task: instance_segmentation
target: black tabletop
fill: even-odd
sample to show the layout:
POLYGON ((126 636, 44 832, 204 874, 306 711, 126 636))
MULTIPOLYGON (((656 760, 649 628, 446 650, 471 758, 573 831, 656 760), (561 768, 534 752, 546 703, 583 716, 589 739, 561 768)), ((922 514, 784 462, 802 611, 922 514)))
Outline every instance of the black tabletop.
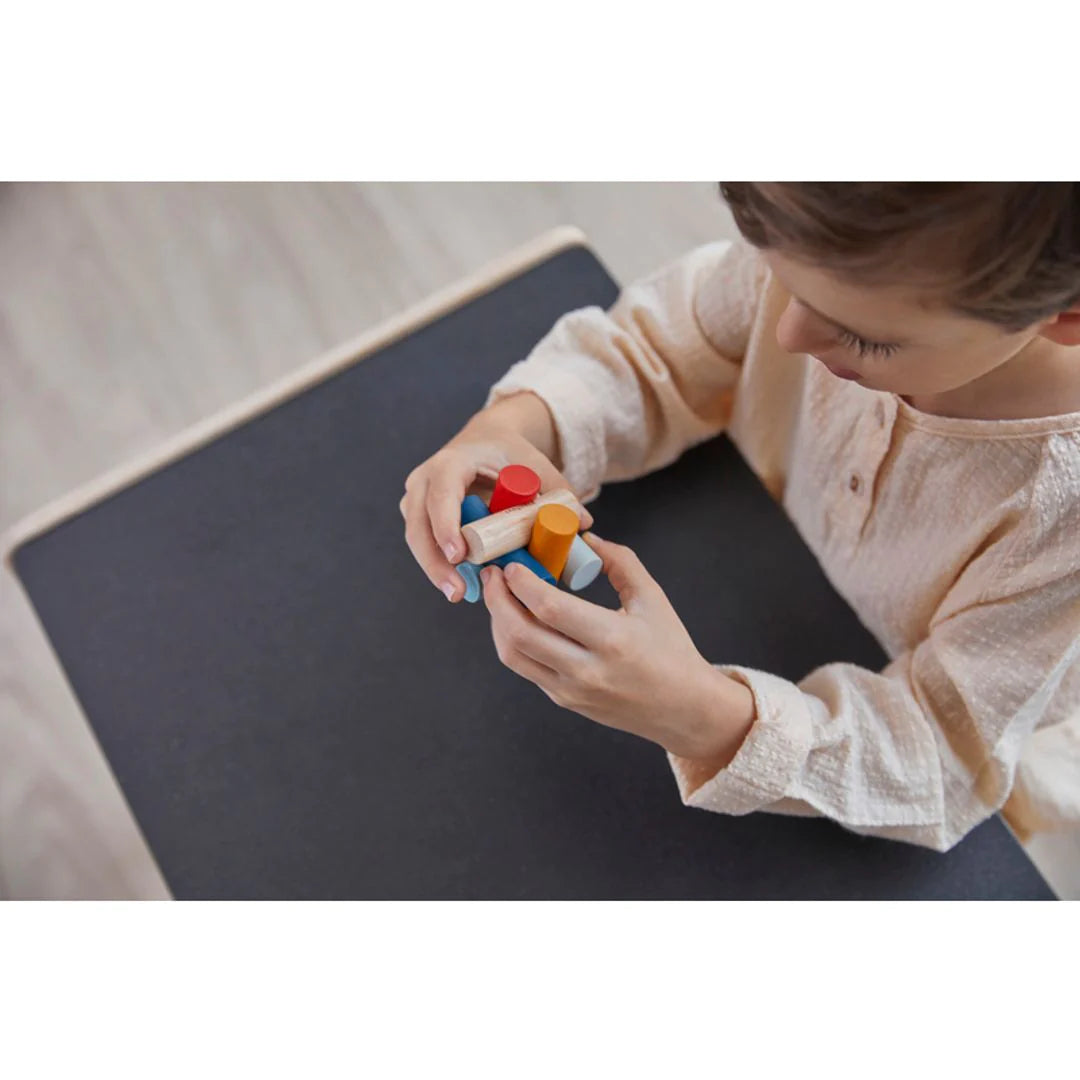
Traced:
MULTIPOLYGON (((662 750, 555 708, 541 692, 499 666, 483 606, 449 605, 411 561, 397 508, 406 472, 441 445, 484 400, 488 386, 568 309, 612 303, 618 288, 589 250, 566 251, 48 531, 17 550, 15 565, 115 774, 175 896, 192 898, 1043 898, 1049 890, 1000 821, 989 820, 948 855, 850 834, 830 822, 759 814, 737 819, 683 808, 662 750)), ((592 508, 601 534, 633 546, 666 590, 705 656, 798 678, 820 663, 844 659, 877 668, 884 662, 878 646, 830 587, 789 523, 725 439, 718 439, 647 479, 608 487, 592 508)), ((601 581, 582 594, 611 606, 611 588, 601 581)))

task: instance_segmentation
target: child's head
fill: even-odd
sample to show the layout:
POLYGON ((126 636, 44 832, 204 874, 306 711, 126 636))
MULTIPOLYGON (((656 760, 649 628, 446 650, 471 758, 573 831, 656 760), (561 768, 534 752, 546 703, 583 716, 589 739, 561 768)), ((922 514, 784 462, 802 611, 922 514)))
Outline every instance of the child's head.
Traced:
POLYGON ((720 188, 744 237, 762 250, 774 274, 793 298, 778 324, 777 337, 785 350, 815 355, 835 371, 857 374, 866 386, 907 395, 943 393, 976 380, 1035 344, 1080 345, 1080 183, 723 183, 720 188))

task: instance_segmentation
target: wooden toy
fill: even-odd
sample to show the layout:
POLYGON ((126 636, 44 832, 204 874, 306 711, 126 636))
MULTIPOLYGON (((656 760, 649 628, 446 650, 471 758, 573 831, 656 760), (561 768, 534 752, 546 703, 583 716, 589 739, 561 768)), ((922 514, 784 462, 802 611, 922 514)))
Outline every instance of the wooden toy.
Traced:
POLYGON ((488 508, 491 514, 498 513, 506 509, 531 503, 539 494, 541 483, 540 478, 532 469, 522 465, 508 465, 499 472, 494 490, 488 508))
POLYGON ((478 602, 482 594, 482 586, 479 576, 480 568, 468 562, 459 563, 455 568, 467 587, 463 599, 470 604, 478 602))
MULTIPOLYGON (((512 561, 525 566, 548 584, 557 585, 557 581, 543 565, 538 562, 522 547, 492 560, 493 564, 505 569, 512 561)), ((482 586, 479 579, 480 567, 471 562, 466 561, 457 565, 456 569, 466 585, 464 600, 469 603, 477 603, 482 595, 482 586)), ((479 495, 467 495, 462 503, 461 514, 461 523, 465 525, 489 516, 488 508, 479 495)))
POLYGON ((575 536, 571 545, 568 558, 560 578, 561 582, 573 591, 580 591, 592 583, 602 570, 602 558, 579 536, 575 536))
POLYGON ((480 496, 472 494, 464 498, 461 509, 461 525, 463 526, 489 516, 489 509, 480 496))
MULTIPOLYGON (((573 591, 580 591, 592 583, 602 570, 602 560, 585 542, 580 536, 575 536, 560 582, 573 591)), ((522 547, 491 561, 503 568, 511 562, 521 562, 547 582, 556 584, 549 572, 522 547)), ((462 503, 461 522, 463 526, 489 516, 488 508, 479 495, 468 495, 462 503)), ((458 567, 460 573, 469 580, 479 570, 469 563, 461 563, 458 567)), ((470 586, 464 598, 471 603, 480 598, 479 584, 474 589, 470 586)))
POLYGON ((544 565, 539 562, 524 548, 519 548, 512 552, 492 560, 492 564, 504 569, 511 563, 518 563, 526 567, 547 583, 553 586, 557 585, 557 580, 544 565))
POLYGON ((560 577, 566 564, 571 546, 580 526, 578 513, 566 506, 554 503, 541 506, 537 511, 528 548, 529 554, 536 558, 556 579, 560 577))
POLYGON ((561 505, 580 515, 582 511, 581 506, 574 494, 567 489, 556 489, 539 496, 535 502, 496 513, 463 526, 462 533, 467 545, 467 560, 477 564, 483 564, 517 549, 528 545, 532 533, 533 523, 539 509, 546 505, 561 505))
MULTIPOLYGON (((482 587, 479 576, 480 568, 473 563, 467 561, 458 564, 455 568, 467 587, 463 599, 470 604, 478 602, 482 594, 482 587)), ((461 523, 464 525, 488 516, 489 511, 482 498, 477 495, 467 495, 462 503, 461 512, 461 523)))
MULTIPOLYGON (((468 546, 468 559, 455 567, 467 586, 464 598, 468 603, 477 603, 482 593, 479 575, 482 564, 489 563, 505 569, 511 562, 524 565, 548 584, 557 585, 560 573, 564 584, 576 592, 591 583, 600 571, 603 562, 578 535, 580 504, 570 491, 560 489, 493 514, 479 495, 466 495, 461 506, 461 524, 468 546), (543 552, 547 564, 524 546, 538 537, 537 550, 543 552), (542 513, 549 522, 538 529, 536 523, 542 513)), ((508 466, 500 472, 499 479, 504 491, 503 498, 516 498, 539 486, 539 479, 533 471, 521 466, 508 466)))

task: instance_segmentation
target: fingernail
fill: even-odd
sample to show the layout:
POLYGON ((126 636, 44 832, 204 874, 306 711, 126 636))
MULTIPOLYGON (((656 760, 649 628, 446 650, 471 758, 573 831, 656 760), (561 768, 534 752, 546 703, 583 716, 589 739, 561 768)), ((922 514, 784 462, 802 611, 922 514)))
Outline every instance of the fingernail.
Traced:
POLYGON ((457 552, 456 545, 452 543, 447 543, 443 548, 444 553, 449 562, 454 562, 457 556, 457 552))
POLYGON ((441 590, 450 602, 454 602, 455 588, 451 583, 445 583, 441 586, 441 590))

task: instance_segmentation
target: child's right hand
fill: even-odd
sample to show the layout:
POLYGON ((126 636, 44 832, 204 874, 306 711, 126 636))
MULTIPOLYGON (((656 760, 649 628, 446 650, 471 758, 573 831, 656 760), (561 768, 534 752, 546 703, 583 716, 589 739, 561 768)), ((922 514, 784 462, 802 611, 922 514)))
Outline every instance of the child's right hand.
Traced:
MULTIPOLYGON (((460 526, 462 500, 471 490, 492 489, 499 471, 508 464, 528 465, 541 479, 541 491, 570 486, 551 460, 556 452, 557 438, 547 405, 530 393, 512 396, 475 415, 458 435, 408 475, 400 508, 405 521, 405 534, 409 549, 431 582, 453 602, 462 600, 466 586, 454 567, 467 553, 460 526)), ((592 519, 586 510, 581 528, 591 528, 592 519)))

